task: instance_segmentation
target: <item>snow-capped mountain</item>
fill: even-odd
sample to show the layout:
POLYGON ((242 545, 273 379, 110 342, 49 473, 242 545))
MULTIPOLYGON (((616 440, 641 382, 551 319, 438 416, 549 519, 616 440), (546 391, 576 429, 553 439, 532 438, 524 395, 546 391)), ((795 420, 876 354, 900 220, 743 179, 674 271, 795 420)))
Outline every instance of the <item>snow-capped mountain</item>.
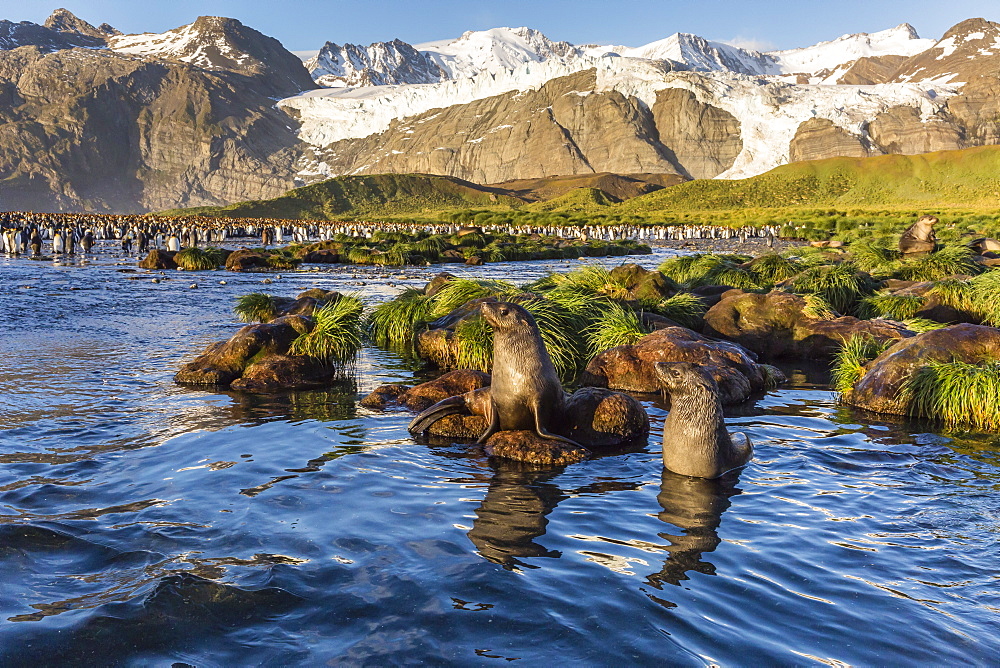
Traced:
POLYGON ((624 48, 617 52, 620 56, 649 60, 668 60, 682 64, 692 71, 721 71, 752 75, 774 74, 775 60, 762 53, 707 40, 699 36, 685 33, 677 33, 664 39, 636 48, 624 48))
POLYGON ((416 49, 424 53, 437 64, 447 79, 457 79, 488 74, 492 75, 518 68, 526 64, 547 61, 571 63, 581 55, 580 50, 567 42, 551 40, 540 32, 526 27, 514 28, 496 28, 484 31, 468 31, 457 39, 417 44, 416 49))
POLYGON ((861 58, 889 56, 899 56, 912 57, 934 46, 935 40, 921 38, 910 24, 905 23, 893 28, 879 32, 844 35, 838 39, 819 43, 813 46, 791 50, 768 52, 768 56, 774 60, 778 72, 785 74, 804 74, 814 77, 819 76, 836 81, 832 74, 861 58))
POLYGON ((389 42, 378 42, 366 47, 350 44, 338 45, 328 41, 316 56, 306 61, 305 65, 318 85, 329 87, 353 87, 433 83, 441 81, 448 77, 430 57, 406 43, 397 39, 389 42))

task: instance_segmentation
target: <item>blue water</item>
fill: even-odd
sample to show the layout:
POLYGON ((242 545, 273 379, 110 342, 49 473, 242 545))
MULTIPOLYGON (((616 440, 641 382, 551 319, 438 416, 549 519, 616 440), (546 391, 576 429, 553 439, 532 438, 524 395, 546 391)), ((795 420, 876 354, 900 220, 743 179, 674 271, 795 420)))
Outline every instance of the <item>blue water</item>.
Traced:
MULTIPOLYGON (((170 380, 180 364, 239 327, 230 312, 235 296, 257 289, 288 296, 312 286, 358 292, 373 303, 427 280, 439 267, 387 271, 338 267, 289 273, 263 287, 261 274, 165 272, 161 284, 107 253, 86 267, 0 258, 0 589, 0 665, 506 664, 678 664, 682 665, 949 664, 996 665, 1000 647, 1000 443, 995 435, 941 435, 928 423, 886 421, 840 407, 815 369, 792 370, 792 383, 733 413, 731 422, 756 442, 756 459, 734 481, 699 481, 661 472, 659 453, 663 406, 647 401, 654 431, 646 448, 555 470, 488 460, 466 444, 417 444, 406 431, 409 413, 364 410, 356 400, 381 383, 413 378, 413 363, 375 348, 363 351, 357 384, 327 391, 253 396, 180 388, 170 380)), ((529 280, 566 262, 475 267, 474 274, 529 280)))

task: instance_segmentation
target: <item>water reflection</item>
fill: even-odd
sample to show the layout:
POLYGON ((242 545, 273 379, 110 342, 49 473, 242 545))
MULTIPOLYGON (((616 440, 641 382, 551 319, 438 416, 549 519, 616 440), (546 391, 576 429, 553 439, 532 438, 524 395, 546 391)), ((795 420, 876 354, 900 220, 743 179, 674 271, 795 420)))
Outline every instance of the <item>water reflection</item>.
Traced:
POLYGON ((701 560, 704 554, 715 550, 721 542, 718 532, 723 513, 731 506, 730 498, 743 492, 737 487, 738 473, 730 474, 721 478, 712 480, 683 476, 664 470, 657 500, 662 510, 658 513, 658 519, 680 530, 680 535, 669 531, 658 533, 659 537, 669 541, 664 550, 669 554, 659 572, 649 575, 646 582, 660 590, 663 584, 679 585, 683 581, 689 579, 687 573, 691 571, 708 575, 715 575, 715 566, 710 562, 701 560))
POLYGON ((561 469, 542 470, 521 465, 515 462, 493 463, 494 472, 481 505, 475 511, 477 518, 467 535, 483 557, 508 569, 521 567, 538 568, 519 560, 524 557, 561 557, 561 552, 548 549, 534 540, 545 534, 549 514, 559 502, 569 497, 559 487, 549 481, 561 473, 561 469))

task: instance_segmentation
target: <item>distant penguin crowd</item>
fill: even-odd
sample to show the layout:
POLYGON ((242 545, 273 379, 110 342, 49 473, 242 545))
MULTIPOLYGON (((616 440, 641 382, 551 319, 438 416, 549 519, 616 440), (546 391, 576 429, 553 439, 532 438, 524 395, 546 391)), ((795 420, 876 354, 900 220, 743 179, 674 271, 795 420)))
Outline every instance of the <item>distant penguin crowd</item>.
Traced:
MULTIPOLYGON (((246 245, 253 239, 265 247, 294 243, 304 244, 332 239, 340 235, 361 239, 370 238, 378 233, 401 233, 411 235, 422 233, 452 235, 467 227, 457 223, 356 221, 350 222, 221 217, 217 218, 21 212, 0 212, 0 253, 17 256, 93 254, 98 241, 117 241, 124 254, 144 254, 153 248, 174 251, 204 245, 220 245, 230 240, 246 245)), ((483 233, 521 235, 534 234, 592 241, 632 240, 646 242, 706 239, 764 239, 771 243, 778 235, 778 226, 747 226, 736 228, 718 225, 646 225, 630 224, 592 225, 519 225, 511 223, 479 226, 483 233)))

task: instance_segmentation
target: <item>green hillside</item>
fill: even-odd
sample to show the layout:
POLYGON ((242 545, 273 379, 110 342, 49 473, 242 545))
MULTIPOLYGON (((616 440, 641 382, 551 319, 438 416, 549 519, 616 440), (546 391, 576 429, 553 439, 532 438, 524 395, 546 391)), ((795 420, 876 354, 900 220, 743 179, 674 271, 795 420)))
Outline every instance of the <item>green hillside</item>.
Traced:
POLYGON ((524 202, 498 191, 452 177, 416 174, 384 174, 340 177, 292 190, 275 199, 242 202, 222 207, 203 207, 165 211, 164 215, 189 215, 331 220, 370 217, 392 217, 427 214, 449 209, 475 208, 479 209, 490 208, 506 209, 524 202))
POLYGON ((892 155, 863 158, 837 158, 788 164, 761 175, 743 180, 695 180, 638 197, 613 207, 617 212, 638 214, 668 211, 689 211, 815 207, 881 208, 912 207, 1000 209, 1000 147, 988 146, 958 151, 939 152, 912 156, 892 155))

